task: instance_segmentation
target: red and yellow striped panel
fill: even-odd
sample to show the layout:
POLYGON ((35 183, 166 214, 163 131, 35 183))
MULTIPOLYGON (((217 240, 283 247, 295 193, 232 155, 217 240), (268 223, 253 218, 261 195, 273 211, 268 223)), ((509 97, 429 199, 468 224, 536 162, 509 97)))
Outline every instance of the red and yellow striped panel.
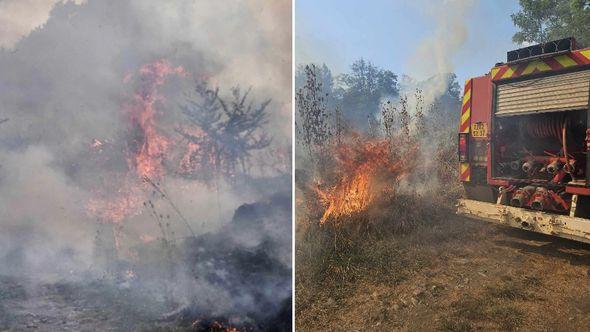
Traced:
POLYGON ((512 65, 503 65, 492 68, 491 73, 492 80, 495 81, 510 78, 514 78, 518 77, 546 71, 559 70, 576 66, 586 65, 590 64, 590 48, 578 50, 548 58, 540 59, 535 60, 512 65))
POLYGON ((461 111, 461 115, 459 133, 469 133, 470 124, 471 108, 472 83, 471 78, 466 81, 464 91, 461 111))
POLYGON ((468 163, 461 163, 460 166, 460 180, 464 182, 469 182, 470 180, 470 164, 468 163))

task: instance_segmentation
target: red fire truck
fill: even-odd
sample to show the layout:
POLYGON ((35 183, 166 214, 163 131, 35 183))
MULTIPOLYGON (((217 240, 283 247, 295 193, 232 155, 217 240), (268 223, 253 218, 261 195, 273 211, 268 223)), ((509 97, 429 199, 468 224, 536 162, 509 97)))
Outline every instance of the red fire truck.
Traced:
POLYGON ((507 61, 495 65, 488 74, 467 80, 465 85, 459 130, 459 147, 460 177, 465 189, 465 198, 458 201, 458 213, 510 226, 590 243, 590 119, 590 48, 577 49, 574 37, 559 40, 514 50, 507 53, 507 61))

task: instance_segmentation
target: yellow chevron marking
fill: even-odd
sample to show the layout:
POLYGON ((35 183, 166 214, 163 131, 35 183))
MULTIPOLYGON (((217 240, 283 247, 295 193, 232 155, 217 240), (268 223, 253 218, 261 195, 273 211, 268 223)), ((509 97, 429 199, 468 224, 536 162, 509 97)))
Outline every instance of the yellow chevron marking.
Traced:
POLYGON ((465 122, 468 121, 470 117, 470 108, 471 107, 467 108, 465 112, 461 115, 461 124, 467 123, 465 122))
POLYGON ((590 60, 590 49, 585 49, 587 50, 583 50, 578 53, 590 60))
POLYGON ((465 93, 463 98, 463 102, 462 105, 464 105, 470 100, 471 96, 471 89, 470 89, 466 92, 465 93))
POLYGON ((526 75, 530 74, 534 71, 536 70, 543 71, 547 71, 552 69, 545 63, 541 61, 537 60, 528 64, 524 71, 523 70, 522 75, 526 75))
POLYGON ((469 164, 467 163, 461 163, 460 168, 461 173, 463 173, 468 170, 469 166, 469 164))
POLYGON ((559 62, 563 67, 567 67, 576 66, 577 64, 572 58, 566 55, 561 55, 554 58, 557 62, 559 62))
POLYGON ((468 125, 464 125, 467 121, 463 122, 462 122, 460 127, 464 127, 464 129, 459 133, 468 134, 470 131, 470 126, 468 125))
POLYGON ((500 67, 495 67, 491 69, 491 77, 494 78, 499 71, 500 69, 500 67))
POLYGON ((469 172, 469 167, 470 167, 469 163, 461 163, 460 166, 460 175, 462 180, 465 181, 470 181, 470 173, 468 173, 465 177, 465 173, 468 172, 469 172))
POLYGON ((503 79, 506 78, 511 78, 514 73, 516 67, 509 66, 505 73, 503 74, 501 78, 503 79))

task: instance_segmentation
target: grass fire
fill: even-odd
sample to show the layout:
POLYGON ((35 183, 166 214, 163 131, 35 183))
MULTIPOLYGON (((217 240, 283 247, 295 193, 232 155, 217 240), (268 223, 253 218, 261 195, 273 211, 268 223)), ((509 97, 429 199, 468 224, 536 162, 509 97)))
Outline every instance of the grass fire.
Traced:
POLYGON ((34 23, 28 8, 20 18, 17 3, 0 7, 0 16, 13 9, 17 19, 34 25, 15 41, 0 47, 1 86, 0 133, 0 208, 6 212, 0 221, 0 330, 82 330, 291 331, 291 194, 290 119, 290 29, 281 25, 292 16, 290 3, 184 1, 89 0, 85 1, 55 1, 47 8, 46 21, 34 23), (239 19, 239 27, 225 24, 239 19))
POLYGON ((351 137, 333 147, 336 151, 326 151, 334 155, 333 165, 334 169, 335 184, 322 189, 321 181, 316 179, 317 185, 317 193, 321 202, 326 208, 319 222, 323 224, 329 220, 337 222, 356 213, 362 213, 372 205, 376 198, 391 197, 395 195, 395 186, 402 178, 410 173, 418 150, 410 147, 402 157, 393 152, 396 148, 389 139, 366 139, 357 134, 351 134, 351 137))

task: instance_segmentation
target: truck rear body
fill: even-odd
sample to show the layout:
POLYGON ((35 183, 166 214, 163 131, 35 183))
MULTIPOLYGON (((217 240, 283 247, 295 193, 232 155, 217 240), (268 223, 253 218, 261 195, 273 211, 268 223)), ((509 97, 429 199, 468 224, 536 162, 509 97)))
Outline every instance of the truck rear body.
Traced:
POLYGON ((508 52, 508 63, 497 64, 487 75, 466 80, 464 91, 459 132, 460 179, 465 187, 466 199, 459 201, 459 213, 539 232, 590 242, 590 233, 586 232, 585 223, 590 224, 590 179, 588 145, 588 124, 590 93, 590 49, 576 50, 573 37, 553 42, 508 52), (569 222, 575 229, 561 225, 569 222))

